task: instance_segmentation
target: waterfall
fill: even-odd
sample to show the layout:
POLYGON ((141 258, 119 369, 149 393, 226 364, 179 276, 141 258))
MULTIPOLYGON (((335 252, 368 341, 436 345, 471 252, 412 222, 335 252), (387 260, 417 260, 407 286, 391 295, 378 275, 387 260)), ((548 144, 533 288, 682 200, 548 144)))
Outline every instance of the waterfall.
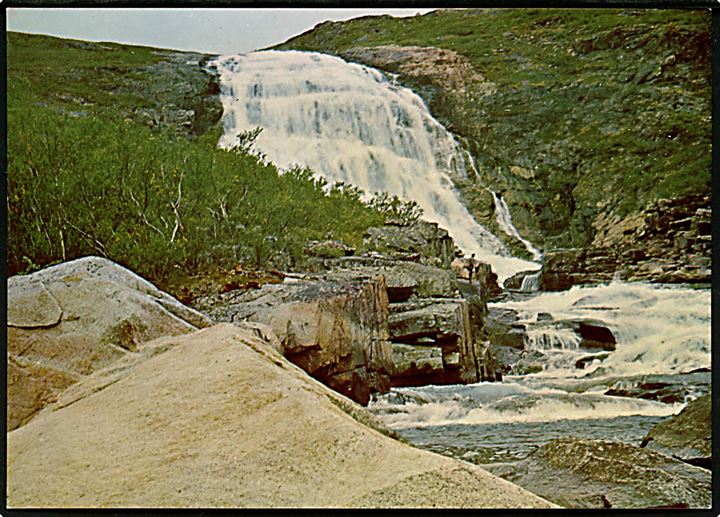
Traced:
POLYGON ((528 241, 522 237, 517 229, 513 224, 509 209, 505 201, 502 196, 498 196, 495 192, 491 191, 494 200, 495 206, 496 219, 501 230, 510 236, 516 238, 522 242, 525 247, 532 255, 534 260, 540 260, 542 256, 541 252, 528 241))
POLYGON ((539 291, 540 287, 540 281, 541 271, 535 272, 537 273, 528 274, 523 277, 520 289, 521 292, 535 292, 539 291))
POLYGON ((525 345, 526 349, 539 351, 554 350, 578 350, 580 343, 580 338, 571 329, 545 328, 533 329, 527 331, 525 337, 525 345))
POLYGON ((537 268, 537 264, 514 257, 498 238, 473 219, 454 187, 450 175, 465 177, 472 164, 468 162, 464 149, 448 131, 430 115, 422 99, 410 90, 394 84, 377 70, 324 54, 294 51, 262 51, 236 56, 224 56, 209 64, 218 70, 221 78, 221 97, 224 108, 224 133, 218 145, 227 148, 237 145, 239 133, 261 127, 263 130, 254 144, 268 159, 283 169, 297 165, 309 167, 330 184, 342 182, 354 185, 369 194, 384 192, 417 202, 423 211, 423 218, 444 227, 465 254, 475 253, 480 260, 491 264, 500 281, 522 270, 537 268))

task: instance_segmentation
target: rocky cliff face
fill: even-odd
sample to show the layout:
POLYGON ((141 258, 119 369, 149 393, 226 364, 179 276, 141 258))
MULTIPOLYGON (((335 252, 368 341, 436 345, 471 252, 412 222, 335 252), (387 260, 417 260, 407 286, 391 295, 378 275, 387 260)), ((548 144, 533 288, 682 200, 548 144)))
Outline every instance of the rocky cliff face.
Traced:
POLYGON ((591 246, 583 249, 563 250, 548 253, 545 257, 540 282, 542 290, 562 290, 578 284, 607 283, 615 278, 630 281, 643 281, 673 283, 709 283, 711 279, 711 214, 710 195, 689 195, 668 199, 658 200, 642 211, 622 219, 617 218, 609 220, 598 218, 597 224, 598 232, 591 246))

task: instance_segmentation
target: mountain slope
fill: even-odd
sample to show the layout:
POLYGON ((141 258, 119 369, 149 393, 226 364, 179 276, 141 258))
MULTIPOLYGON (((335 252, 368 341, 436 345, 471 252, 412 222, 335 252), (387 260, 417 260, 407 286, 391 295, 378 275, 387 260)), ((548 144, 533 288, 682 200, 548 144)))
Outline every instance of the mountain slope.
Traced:
POLYGON ((434 12, 413 18, 367 17, 344 22, 326 22, 276 48, 327 52, 399 74, 400 80, 423 96, 434 114, 465 143, 478 164, 479 177, 455 181, 478 220, 493 227, 493 199, 483 186, 503 193, 519 231, 543 249, 589 245, 598 229, 638 212, 656 199, 710 192, 711 125, 710 120, 710 17, 707 11, 675 10, 556 9, 471 9, 434 12))
POLYGON ((94 43, 12 32, 7 34, 8 114, 8 274, 29 272, 50 264, 92 254, 124 264, 167 289, 171 281, 244 263, 255 267, 292 268, 303 264, 307 242, 332 238, 360 247, 365 230, 397 212, 396 207, 365 204, 353 188, 327 188, 307 170, 295 169, 282 174, 277 167, 252 153, 253 132, 245 135, 245 148, 227 152, 217 148, 222 110, 217 79, 203 67, 211 56, 111 43, 94 43))

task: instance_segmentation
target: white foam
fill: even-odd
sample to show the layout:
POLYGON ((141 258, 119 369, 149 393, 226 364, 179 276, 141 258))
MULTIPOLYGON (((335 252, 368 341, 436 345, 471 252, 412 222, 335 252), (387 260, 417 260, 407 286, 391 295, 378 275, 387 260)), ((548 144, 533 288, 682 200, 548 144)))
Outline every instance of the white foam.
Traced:
POLYGON ((518 310, 522 319, 530 321, 537 317, 537 312, 550 312, 555 320, 568 320, 587 319, 601 322, 611 329, 617 340, 616 349, 609 357, 576 375, 589 375, 600 367, 608 375, 664 374, 679 373, 710 366, 711 338, 710 290, 693 289, 637 283, 629 284, 614 282, 609 285, 590 287, 574 287, 566 292, 543 293, 528 300, 499 303, 492 305, 518 310))
POLYGON ((421 98, 410 90, 395 85, 376 69, 346 62, 339 58, 317 53, 293 51, 265 51, 235 56, 225 56, 213 62, 221 76, 225 131, 220 141, 222 147, 235 147, 238 133, 263 127, 255 145, 267 158, 281 168, 288 169, 295 165, 307 166, 330 183, 343 182, 354 185, 369 194, 384 192, 417 202, 423 210, 423 218, 444 227, 465 254, 475 253, 478 259, 490 263, 501 281, 519 271, 538 268, 538 264, 513 257, 501 241, 473 219, 454 188, 449 173, 463 177, 472 166, 466 159, 466 152, 451 134, 431 116, 421 98))
POLYGON ((506 396, 494 401, 476 405, 469 404, 465 401, 451 398, 424 403, 412 402, 404 404, 383 405, 382 399, 370 405, 370 410, 380 414, 384 423, 393 429, 432 427, 430 426, 544 422, 562 420, 603 419, 637 415, 658 417, 676 414, 683 408, 685 404, 665 404, 647 400, 605 396, 594 393, 567 393, 557 390, 519 390, 516 394, 506 396))

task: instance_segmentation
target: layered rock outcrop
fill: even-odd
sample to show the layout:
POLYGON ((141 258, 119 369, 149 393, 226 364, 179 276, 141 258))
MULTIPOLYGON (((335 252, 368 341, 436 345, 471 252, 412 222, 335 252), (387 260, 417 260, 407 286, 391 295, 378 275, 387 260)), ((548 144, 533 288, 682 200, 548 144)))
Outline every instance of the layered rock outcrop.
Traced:
POLYGON ((597 233, 590 248, 559 250, 546 253, 540 280, 541 289, 551 291, 569 289, 572 285, 607 283, 615 278, 628 281, 644 281, 668 283, 690 283, 709 282, 711 278, 711 214, 710 195, 689 195, 678 198, 661 199, 653 203, 643 211, 624 218, 598 216, 595 223, 597 233))
POLYGON ((48 408, 28 425, 7 434, 7 505, 12 508, 145 507, 153 508, 204 507, 399 507, 546 508, 554 505, 473 465, 414 448, 383 435, 373 416, 351 401, 316 382, 256 336, 233 325, 223 324, 184 336, 163 338, 148 345, 165 351, 113 374, 112 382, 107 382, 107 372, 97 372, 76 385, 105 386, 100 390, 87 389, 70 405, 48 408))
POLYGON ((195 306, 219 322, 255 321, 270 326, 279 337, 283 354, 316 378, 361 404, 367 404, 373 392, 387 392, 391 386, 471 382, 496 379, 496 370, 486 343, 479 339, 486 306, 477 285, 463 295, 451 271, 420 263, 379 256, 328 258, 323 265, 331 270, 321 274, 309 274, 282 284, 268 284, 257 290, 220 293, 195 300, 195 306))
POLYGON ((47 268, 30 275, 8 278, 8 429, 13 429, 27 422, 39 410, 56 399, 59 393, 75 382, 125 356, 142 354, 143 343, 161 336, 182 334, 209 325, 211 321, 198 312, 183 305, 145 280, 119 265, 100 257, 86 257, 47 268))

